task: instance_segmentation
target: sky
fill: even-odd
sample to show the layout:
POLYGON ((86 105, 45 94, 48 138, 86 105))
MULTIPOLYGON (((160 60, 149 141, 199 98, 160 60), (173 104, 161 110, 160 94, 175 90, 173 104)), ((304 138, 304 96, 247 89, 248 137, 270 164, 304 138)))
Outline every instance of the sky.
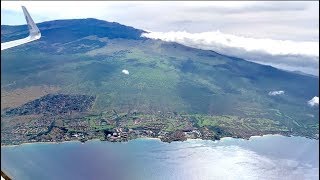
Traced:
POLYGON ((177 42, 189 46, 197 48, 213 50, 225 54, 242 58, 262 64, 269 65, 286 70, 294 71, 298 71, 319 76, 319 1, 283 1, 279 2, 271 1, 221 1, 183 2, 159 2, 155 1, 147 2, 140 1, 136 2, 124 2, 98 1, 94 2, 78 1, 79 2, 69 1, 44 2, 38 1, 1 1, 1 25, 9 25, 26 24, 23 15, 20 5, 26 6, 36 23, 46 21, 60 19, 87 18, 95 18, 131 26, 148 31, 144 36, 151 38, 177 42))

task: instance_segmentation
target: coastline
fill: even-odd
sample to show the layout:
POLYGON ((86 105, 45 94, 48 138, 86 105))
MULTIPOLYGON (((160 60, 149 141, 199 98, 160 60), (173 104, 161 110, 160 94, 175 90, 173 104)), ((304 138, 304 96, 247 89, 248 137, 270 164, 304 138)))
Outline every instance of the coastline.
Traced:
MULTIPOLYGON (((15 145, 1 145, 1 147, 15 147, 23 145, 27 145, 38 144, 59 144, 71 142, 82 142, 79 140, 71 140, 69 141, 54 142, 48 141, 50 142, 40 142, 42 141, 38 142, 28 142, 15 145)), ((94 141, 96 140, 101 141, 100 139, 91 139, 87 141, 94 141)))
POLYGON ((185 140, 181 140, 169 142, 162 141, 160 138, 156 137, 140 137, 132 139, 130 139, 126 141, 120 141, 118 142, 103 140, 96 138, 87 140, 83 142, 84 141, 79 140, 75 140, 56 142, 29 142, 23 143, 16 145, 1 145, 1 149, 3 147, 16 147, 24 145, 43 144, 58 144, 75 142, 76 143, 83 143, 95 141, 103 142, 118 143, 126 143, 137 140, 156 140, 164 143, 181 142, 193 140, 202 141, 213 141, 211 142, 218 141, 224 141, 230 139, 238 139, 247 141, 251 141, 255 138, 268 137, 273 136, 292 137, 296 137, 305 138, 307 139, 319 141, 319 139, 302 136, 289 135, 275 134, 265 134, 263 135, 258 135, 250 136, 249 138, 233 137, 223 137, 218 140, 207 139, 197 138, 188 138, 185 140))
MULTIPOLYGON (((268 172, 270 179, 273 179, 275 174, 279 174, 279 179, 281 179, 283 170, 288 170, 286 175, 292 175, 293 179, 296 177, 295 173, 298 172, 303 176, 306 172, 315 176, 318 166, 316 157, 319 150, 317 147, 320 141, 310 140, 303 137, 288 137, 270 134, 272 135, 255 136, 247 140, 243 139, 228 137, 223 138, 219 141, 215 141, 198 139, 189 139, 185 142, 176 141, 172 143, 167 143, 163 142, 158 138, 143 137, 134 139, 128 142, 115 143, 105 142, 96 139, 90 140, 86 143, 81 143, 78 141, 67 141, 62 144, 47 144, 43 143, 39 144, 35 143, 14 148, 6 147, 2 148, 3 162, 5 170, 16 178, 26 179, 22 177, 27 175, 31 177, 30 179, 47 179, 48 174, 55 179, 60 179, 62 174, 71 178, 69 179, 89 179, 95 177, 103 179, 106 177, 113 179, 154 179, 161 174, 166 174, 165 179, 172 179, 172 169, 180 179, 190 179, 194 173, 204 175, 200 177, 204 179, 209 179, 213 177, 220 180, 219 172, 224 172, 223 176, 226 177, 231 174, 227 169, 250 169, 242 172, 248 174, 247 178, 254 172, 259 171, 262 176, 266 177, 265 173, 268 172), (126 177, 120 178, 114 178, 114 173, 121 175, 125 173, 126 177), (90 173, 85 178, 79 171, 90 173), (27 172, 22 176, 14 171, 20 171, 27 172), (53 171, 46 172, 42 169, 52 169, 53 171), (34 163, 29 165, 30 159, 34 163), (303 150, 306 154, 300 154, 303 150), (270 172, 271 168, 277 168, 270 172), (146 171, 151 174, 145 174, 146 171), (25 164, 29 164, 26 168, 25 164), (264 169, 266 166, 268 170, 264 169)), ((199 179, 199 176, 195 176, 194 179, 199 179)), ((162 175, 158 180, 164 179, 162 175)), ((233 176, 235 180, 238 177, 233 176)))

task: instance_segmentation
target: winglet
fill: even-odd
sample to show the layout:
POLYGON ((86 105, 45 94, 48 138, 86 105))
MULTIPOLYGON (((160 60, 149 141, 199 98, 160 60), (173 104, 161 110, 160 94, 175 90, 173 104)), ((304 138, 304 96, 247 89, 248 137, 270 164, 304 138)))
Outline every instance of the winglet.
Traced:
POLYGON ((29 35, 35 37, 39 37, 37 38, 38 40, 41 36, 40 30, 38 28, 31 17, 27 10, 24 6, 22 6, 23 12, 29 29, 29 35))
POLYGON ((22 7, 25 18, 26 19, 29 31, 29 36, 25 38, 12 41, 1 43, 1 50, 4 50, 10 48, 27 43, 33 41, 40 39, 41 35, 40 31, 34 22, 27 10, 23 5, 22 7))

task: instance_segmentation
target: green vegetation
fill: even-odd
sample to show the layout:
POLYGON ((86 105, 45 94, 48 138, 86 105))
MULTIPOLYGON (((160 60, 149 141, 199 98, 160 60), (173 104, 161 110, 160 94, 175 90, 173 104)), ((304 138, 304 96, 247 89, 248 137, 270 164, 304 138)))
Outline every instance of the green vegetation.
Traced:
MULTIPOLYGON (((2 128, 2 144, 19 144, 25 142, 50 141, 85 140, 96 138, 103 140, 118 141, 125 141, 133 138, 142 137, 158 137, 165 141, 170 142, 174 140, 185 140, 185 138, 198 138, 215 140, 224 137, 231 137, 248 138, 255 135, 274 134, 291 135, 293 132, 278 122, 269 119, 257 118, 243 118, 236 116, 216 116, 200 114, 179 114, 175 112, 147 114, 134 112, 132 113, 117 113, 114 111, 108 111, 98 114, 87 114, 59 115, 58 119, 54 116, 44 115, 23 124, 14 124, 2 128), (44 119, 47 121, 45 124, 44 119)), ((315 133, 306 129, 300 132, 306 136, 312 138, 316 138, 315 133)), ((2 118, 4 123, 11 123, 10 120, 15 119, 15 116, 2 118)), ((317 129, 320 127, 316 126, 311 128, 317 129)))
MULTIPOLYGON (((32 86, 42 86, 46 85, 59 87, 59 93, 88 95, 96 97, 92 107, 89 112, 100 116, 86 117, 86 121, 92 129, 99 131, 112 129, 125 124, 127 128, 132 128, 158 126, 165 131, 175 131, 188 125, 178 119, 158 117, 157 113, 177 112, 189 119, 193 126, 199 128, 211 128, 211 131, 221 130, 237 136, 242 136, 237 132, 243 131, 243 135, 285 132, 289 134, 313 137, 318 134, 319 126, 319 108, 308 106, 307 101, 319 94, 319 78, 296 74, 253 63, 237 58, 225 56, 214 52, 190 48, 179 44, 147 39, 138 37, 142 31, 120 25, 91 19, 86 20, 71 20, 40 23, 39 27, 46 35, 38 41, 5 51, 1 55, 1 87, 9 92, 19 88, 23 89, 32 86), (110 119, 114 113, 104 113, 114 111, 125 121, 114 121, 115 124, 99 125, 99 118, 110 119), (278 96, 269 96, 268 92, 282 89, 286 93, 278 96), (65 27, 63 32, 66 36, 60 39, 54 36, 53 32, 60 33, 60 26, 65 27), (134 118, 153 119, 158 120, 142 122, 138 125, 134 123, 134 118), (132 112, 142 113, 128 118, 123 115, 132 112), (90 31, 89 25, 97 27, 95 32, 90 31), (129 76, 120 72, 124 69, 129 70, 129 76)), ((2 36, 6 39, 15 38, 16 31, 23 33, 19 26, 14 31, 7 30, 2 36)))

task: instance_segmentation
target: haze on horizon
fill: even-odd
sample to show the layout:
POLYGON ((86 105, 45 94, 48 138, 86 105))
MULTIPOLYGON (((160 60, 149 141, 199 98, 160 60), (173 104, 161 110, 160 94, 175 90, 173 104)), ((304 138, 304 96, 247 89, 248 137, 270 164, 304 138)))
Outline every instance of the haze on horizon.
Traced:
POLYGON ((319 76, 319 3, 316 1, 290 1, 274 2, 270 1, 262 2, 245 1, 235 2, 230 1, 226 2, 220 1, 204 2, 159 2, 155 1, 149 2, 108 2, 98 1, 94 2, 82 1, 75 3, 71 1, 62 2, 26 1, 1 1, 1 25, 12 25, 25 24, 25 20, 20 6, 24 5, 28 8, 36 23, 59 19, 94 18, 115 22, 151 32, 143 35, 150 38, 176 42, 196 48, 213 50, 224 54, 242 58, 262 64, 270 65, 281 69, 293 71, 300 71, 309 74, 319 76))

